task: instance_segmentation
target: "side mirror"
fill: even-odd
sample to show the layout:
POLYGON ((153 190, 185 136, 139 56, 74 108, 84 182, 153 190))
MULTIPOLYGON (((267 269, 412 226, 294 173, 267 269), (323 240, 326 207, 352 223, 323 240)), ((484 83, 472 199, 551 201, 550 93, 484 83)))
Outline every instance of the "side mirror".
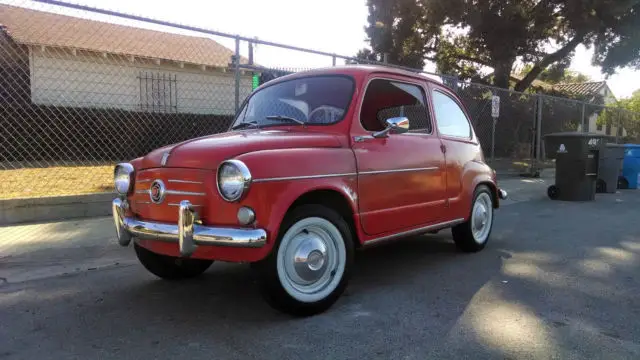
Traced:
POLYGON ((385 121, 387 126, 384 130, 371 134, 375 138, 380 138, 387 137, 390 132, 400 134, 408 132, 410 123, 408 117, 394 117, 388 119, 385 121))

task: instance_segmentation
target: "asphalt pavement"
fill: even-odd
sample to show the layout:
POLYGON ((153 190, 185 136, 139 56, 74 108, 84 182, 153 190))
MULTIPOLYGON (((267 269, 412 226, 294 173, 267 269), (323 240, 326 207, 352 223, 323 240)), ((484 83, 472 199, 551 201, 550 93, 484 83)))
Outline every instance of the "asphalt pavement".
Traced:
POLYGON ((176 283, 162 281, 149 274, 136 261, 132 249, 116 246, 110 219, 103 218, 0 228, 0 359, 374 359, 640 359, 640 190, 598 195, 596 201, 583 203, 551 201, 544 196, 545 179, 513 179, 502 182, 513 196, 497 213, 492 240, 484 251, 473 255, 456 252, 449 230, 433 235, 414 237, 366 249, 357 253, 354 275, 345 295, 327 313, 300 320, 275 312, 262 301, 247 265, 216 263, 199 279, 176 283))

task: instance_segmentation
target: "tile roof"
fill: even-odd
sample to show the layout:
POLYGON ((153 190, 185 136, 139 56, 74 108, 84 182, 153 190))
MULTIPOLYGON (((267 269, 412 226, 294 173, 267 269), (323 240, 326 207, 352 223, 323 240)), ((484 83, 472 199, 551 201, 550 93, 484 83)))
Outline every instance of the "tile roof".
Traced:
POLYGON ((606 81, 600 81, 596 82, 572 83, 564 83, 553 85, 556 90, 564 92, 581 96, 593 96, 597 95, 603 87, 607 86, 606 81))
MULTIPOLYGON (((0 26, 18 43, 29 45, 64 47, 156 59, 162 59, 180 62, 217 67, 227 67, 234 52, 213 40, 208 38, 182 35, 115 24, 19 7, 0 4, 0 26)), ((242 58, 241 62, 246 63, 246 59, 242 58)))

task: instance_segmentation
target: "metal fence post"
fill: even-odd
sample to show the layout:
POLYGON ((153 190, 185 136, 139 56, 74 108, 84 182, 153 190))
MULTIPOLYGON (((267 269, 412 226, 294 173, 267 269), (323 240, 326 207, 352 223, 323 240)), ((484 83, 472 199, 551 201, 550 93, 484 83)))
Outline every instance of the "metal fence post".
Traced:
POLYGON ((622 110, 620 107, 618 110, 618 120, 616 128, 615 141, 617 143, 619 143, 620 130, 622 126, 622 110))
MULTIPOLYGON (((492 117, 492 126, 491 145, 491 163, 495 165, 495 134, 497 118, 496 117, 492 117)), ((491 94, 495 96, 495 92, 493 90, 491 94)))
POLYGON ((588 133, 590 129, 586 128, 585 127, 585 119, 586 107, 586 103, 583 102, 582 105, 581 124, 581 128, 583 133, 588 133))
POLYGON ((335 55, 333 56, 332 57, 332 66, 336 66, 337 59, 335 55))
POLYGON ((543 101, 543 97, 538 96, 537 113, 535 131, 536 129, 536 135, 535 133, 536 138, 535 157, 536 171, 538 171, 539 165, 540 160, 541 162, 541 151, 542 127, 541 129, 542 121, 543 101))
POLYGON ((235 82, 235 113, 237 113, 239 109, 240 95, 240 60, 240 37, 236 35, 235 42, 234 68, 235 82))

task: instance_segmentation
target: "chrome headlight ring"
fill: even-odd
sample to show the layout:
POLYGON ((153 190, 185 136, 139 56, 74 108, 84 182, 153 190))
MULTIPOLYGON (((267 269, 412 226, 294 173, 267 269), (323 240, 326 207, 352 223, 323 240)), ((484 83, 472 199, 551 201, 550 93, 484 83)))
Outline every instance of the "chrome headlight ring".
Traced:
POLYGON ((219 194, 226 202, 236 202, 243 198, 251 186, 252 176, 246 164, 239 160, 226 160, 219 165, 216 176, 216 183, 219 194))
POLYGON ((133 188, 134 178, 134 167, 129 163, 120 163, 115 166, 114 171, 114 184, 116 192, 120 195, 125 195, 129 193, 133 188))

